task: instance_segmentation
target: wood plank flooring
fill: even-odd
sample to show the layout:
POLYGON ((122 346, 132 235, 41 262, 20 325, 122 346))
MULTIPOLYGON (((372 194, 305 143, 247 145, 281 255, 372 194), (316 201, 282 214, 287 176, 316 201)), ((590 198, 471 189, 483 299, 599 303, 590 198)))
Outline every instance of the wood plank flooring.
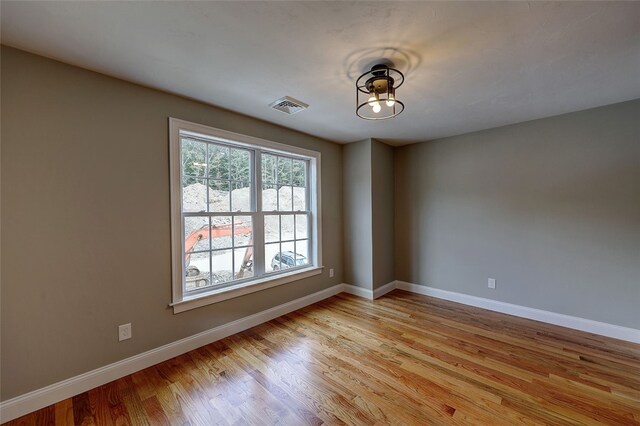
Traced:
POLYGON ((396 290, 375 301, 342 294, 118 380, 8 423, 12 425, 305 425, 336 424, 367 425, 575 425, 579 424, 640 425, 640 346, 629 343, 396 290))

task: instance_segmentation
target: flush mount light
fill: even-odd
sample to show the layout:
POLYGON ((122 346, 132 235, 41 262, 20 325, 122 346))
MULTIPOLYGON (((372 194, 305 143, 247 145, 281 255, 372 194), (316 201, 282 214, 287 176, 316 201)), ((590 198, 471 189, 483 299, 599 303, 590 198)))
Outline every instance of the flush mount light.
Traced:
POLYGON ((398 70, 387 64, 377 64, 358 78, 356 82, 356 114, 361 118, 369 120, 381 120, 391 118, 400 114, 404 109, 404 104, 396 96, 396 89, 400 87, 404 81, 404 75, 398 70))

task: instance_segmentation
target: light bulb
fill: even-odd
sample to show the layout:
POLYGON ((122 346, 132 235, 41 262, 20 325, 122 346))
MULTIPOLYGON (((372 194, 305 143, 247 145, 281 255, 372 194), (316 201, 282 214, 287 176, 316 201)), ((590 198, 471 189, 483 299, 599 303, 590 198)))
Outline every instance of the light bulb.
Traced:
POLYGON ((389 107, 393 107, 394 103, 395 105, 395 100, 393 96, 389 96, 389 97, 386 101, 386 105, 389 107))
POLYGON ((395 90, 392 86, 388 92, 388 93, 386 101, 386 105, 389 107, 393 107, 395 103, 395 90))
POLYGON ((381 108, 378 97, 374 95, 372 95, 368 100, 368 104, 373 108, 373 112, 376 113, 380 112, 381 110, 381 108))

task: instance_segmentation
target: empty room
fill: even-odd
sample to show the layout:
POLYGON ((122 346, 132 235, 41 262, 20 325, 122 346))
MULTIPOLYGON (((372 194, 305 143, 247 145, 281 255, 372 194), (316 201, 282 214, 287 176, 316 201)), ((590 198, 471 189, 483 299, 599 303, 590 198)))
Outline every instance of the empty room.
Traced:
POLYGON ((0 1, 0 424, 14 425, 640 425, 640 2, 452 1, 0 1))

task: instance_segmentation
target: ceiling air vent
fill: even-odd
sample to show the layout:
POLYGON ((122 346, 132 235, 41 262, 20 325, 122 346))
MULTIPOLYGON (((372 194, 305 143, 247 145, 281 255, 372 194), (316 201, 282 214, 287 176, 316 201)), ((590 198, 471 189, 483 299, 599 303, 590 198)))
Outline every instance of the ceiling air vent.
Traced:
POLYGON ((268 104, 272 108, 278 110, 289 115, 297 113, 309 107, 309 105, 288 96, 286 96, 268 104))

